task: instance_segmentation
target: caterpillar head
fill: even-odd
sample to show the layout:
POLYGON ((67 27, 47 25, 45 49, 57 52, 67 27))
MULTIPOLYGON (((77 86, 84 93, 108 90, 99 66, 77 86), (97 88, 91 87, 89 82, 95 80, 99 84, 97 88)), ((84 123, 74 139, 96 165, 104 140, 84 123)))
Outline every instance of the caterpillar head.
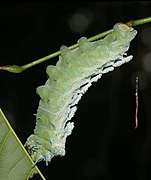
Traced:
POLYGON ((113 28, 115 33, 117 36, 123 38, 121 39, 126 39, 128 44, 135 36, 136 36, 137 32, 134 28, 130 27, 125 24, 121 23, 116 23, 118 24, 115 24, 113 28))

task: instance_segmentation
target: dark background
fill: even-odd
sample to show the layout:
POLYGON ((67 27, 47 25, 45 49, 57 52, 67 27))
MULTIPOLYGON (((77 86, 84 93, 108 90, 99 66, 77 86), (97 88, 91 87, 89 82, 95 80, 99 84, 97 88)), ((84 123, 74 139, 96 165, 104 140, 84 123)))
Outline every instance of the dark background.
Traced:
MULTIPOLYGON (((117 68, 112 72, 103 75, 101 79, 91 87, 78 104, 78 109, 72 121, 74 121, 75 125, 72 135, 67 138, 65 157, 54 157, 47 168, 44 161, 37 165, 48 180, 132 180, 151 180, 151 76, 151 23, 135 27, 138 32, 137 36, 132 42, 128 54, 132 54, 134 57, 132 61, 117 68), (135 78, 137 74, 139 77, 139 111, 138 115, 139 121, 139 127, 135 130, 135 78)), ((50 54, 59 50, 61 45, 65 45, 69 46, 76 43, 79 38, 83 36, 90 37, 112 28, 115 23, 120 22, 125 22, 151 16, 151 3, 146 1, 126 2, 121 2, 67 3, 16 3, 0 4, 0 65, 23 65, 50 54)), ((14 74, 2 71, 0 73, 0 80, 1 84, 0 93, 0 106, 24 145, 27 138, 33 131, 35 124, 35 114, 38 108, 39 98, 36 92, 36 87, 45 83, 47 78, 45 70, 49 64, 55 64, 59 58, 57 57, 29 69, 20 74, 14 74)), ((34 179, 40 179, 36 175, 34 179)))

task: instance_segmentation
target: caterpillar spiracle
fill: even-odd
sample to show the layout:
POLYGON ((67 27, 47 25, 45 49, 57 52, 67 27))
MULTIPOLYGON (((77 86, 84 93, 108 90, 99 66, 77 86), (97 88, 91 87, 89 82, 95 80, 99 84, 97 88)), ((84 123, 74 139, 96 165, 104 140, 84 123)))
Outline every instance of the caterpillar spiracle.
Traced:
POLYGON ((71 134, 74 127, 74 122, 69 122, 74 115, 77 109, 76 105, 84 94, 92 84, 94 82, 101 78, 102 74, 106 73, 115 69, 113 67, 117 67, 131 60, 133 56, 127 56, 126 52, 129 48, 131 40, 136 36, 137 32, 133 27, 129 27, 125 24, 121 23, 114 24, 113 32, 103 39, 92 42, 88 42, 87 38, 83 37, 78 40, 79 47, 73 50, 69 50, 67 47, 63 46, 61 49, 61 54, 59 57, 59 61, 55 64, 57 66, 49 65, 46 70, 48 76, 48 80, 46 81, 45 85, 37 87, 37 92, 41 98, 37 112, 36 117, 36 126, 34 130, 34 134, 28 137, 25 145, 35 164, 42 160, 46 161, 46 166, 54 156, 65 156, 65 145, 67 136, 71 134))

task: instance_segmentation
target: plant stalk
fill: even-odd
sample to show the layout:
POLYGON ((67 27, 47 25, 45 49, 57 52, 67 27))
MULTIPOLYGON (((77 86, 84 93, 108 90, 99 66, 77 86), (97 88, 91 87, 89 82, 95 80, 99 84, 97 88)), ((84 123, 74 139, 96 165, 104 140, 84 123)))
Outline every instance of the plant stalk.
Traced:
MULTIPOLYGON (((61 51, 58 51, 49 55, 39 59, 27 64, 23 65, 24 66, 12 65, 0 66, 0 70, 3 70, 8 71, 12 73, 20 73, 27 69, 31 68, 32 67, 48 60, 60 55, 61 53, 61 51)), ((126 23, 127 25, 131 27, 140 25, 144 24, 149 23, 151 22, 151 17, 145 17, 147 18, 143 18, 138 20, 132 20, 126 23)), ((94 36, 88 39, 90 42, 93 41, 94 41, 103 37, 111 33, 112 31, 113 33, 113 29, 111 29, 109 30, 94 36)), ((74 49, 78 47, 78 44, 75 44, 73 45, 67 48, 71 49, 70 50, 74 49)))

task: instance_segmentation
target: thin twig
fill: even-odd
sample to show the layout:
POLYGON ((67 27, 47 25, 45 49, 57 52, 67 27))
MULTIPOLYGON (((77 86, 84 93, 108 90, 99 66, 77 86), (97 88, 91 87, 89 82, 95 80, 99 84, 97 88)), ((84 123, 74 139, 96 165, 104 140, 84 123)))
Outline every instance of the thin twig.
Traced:
MULTIPOLYGON (((21 72, 34 66, 48 60, 60 55, 61 53, 61 51, 58 51, 49 55, 34 61, 30 63, 26 64, 22 66, 15 65, 9 66, 11 65, 1 66, 0 65, 0 70, 4 70, 14 73, 21 73, 21 72)), ((148 18, 143 18, 141 19, 127 22, 126 24, 131 27, 136 26, 143 24, 150 23, 151 21, 151 17, 146 17, 148 18)), ((112 31, 113 33, 113 29, 111 29, 109 30, 94 36, 88 39, 90 42, 93 41, 94 41, 103 37, 111 33, 112 31)), ((73 45, 67 48, 71 49, 70 50, 74 49, 78 47, 78 44, 75 44, 73 45)))

